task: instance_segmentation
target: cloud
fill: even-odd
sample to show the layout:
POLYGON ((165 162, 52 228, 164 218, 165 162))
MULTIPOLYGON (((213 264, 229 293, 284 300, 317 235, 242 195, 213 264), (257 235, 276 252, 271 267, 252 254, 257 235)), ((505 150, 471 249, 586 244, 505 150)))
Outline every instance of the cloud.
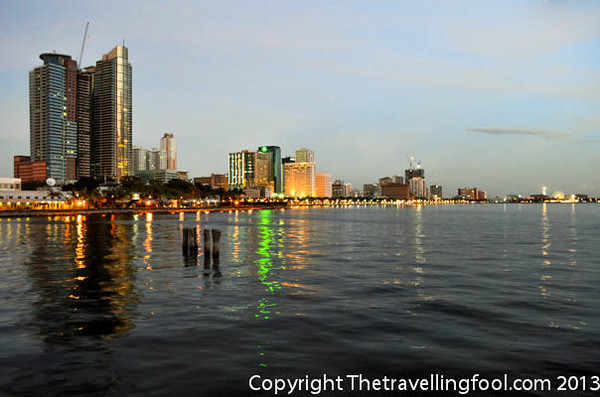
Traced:
POLYGON ((570 133, 554 131, 550 131, 542 129, 521 128, 503 127, 471 127, 466 129, 468 131, 477 132, 486 134, 497 135, 533 135, 538 136, 545 139, 568 139, 571 135, 570 133))

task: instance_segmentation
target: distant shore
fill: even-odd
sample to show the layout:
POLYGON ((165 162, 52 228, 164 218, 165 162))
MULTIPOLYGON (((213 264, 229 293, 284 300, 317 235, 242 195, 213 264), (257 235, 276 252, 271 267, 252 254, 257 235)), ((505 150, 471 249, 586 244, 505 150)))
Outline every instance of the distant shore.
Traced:
MULTIPOLYGON (((123 214, 148 213, 214 212, 245 211, 258 210, 281 209, 316 208, 339 207, 350 207, 364 205, 402 206, 431 205, 500 204, 567 204, 556 202, 523 202, 519 203, 507 202, 503 203, 487 202, 469 202, 411 203, 413 202, 397 204, 391 203, 366 204, 358 202, 354 203, 350 203, 330 204, 326 205, 320 204, 312 204, 308 205, 304 204, 279 202, 280 203, 244 204, 229 206, 190 208, 183 207, 175 208, 110 208, 88 209, 76 209, 66 210, 62 209, 52 210, 29 210, 7 211, 0 211, 0 218, 27 217, 64 216, 104 214, 102 215, 123 214)), ((574 202, 568 204, 596 204, 596 202, 586 203, 580 203, 574 202)))
POLYGON ((285 203, 276 203, 267 205, 249 205, 227 206, 214 207, 192 208, 111 208, 89 209, 55 210, 38 210, 0 211, 0 218, 25 217, 65 216, 104 214, 102 215, 123 214, 148 213, 169 213, 192 212, 220 212, 257 210, 278 209, 288 208, 285 203))

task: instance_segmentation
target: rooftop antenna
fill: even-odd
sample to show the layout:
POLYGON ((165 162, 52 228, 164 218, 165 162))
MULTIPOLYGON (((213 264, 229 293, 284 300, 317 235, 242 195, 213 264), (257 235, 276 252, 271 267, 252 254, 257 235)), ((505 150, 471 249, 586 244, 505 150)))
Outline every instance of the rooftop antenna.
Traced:
POLYGON ((82 43, 80 54, 80 56, 78 62, 77 68, 80 69, 81 65, 82 58, 85 44, 87 36, 89 26, 89 22, 87 22, 82 43))

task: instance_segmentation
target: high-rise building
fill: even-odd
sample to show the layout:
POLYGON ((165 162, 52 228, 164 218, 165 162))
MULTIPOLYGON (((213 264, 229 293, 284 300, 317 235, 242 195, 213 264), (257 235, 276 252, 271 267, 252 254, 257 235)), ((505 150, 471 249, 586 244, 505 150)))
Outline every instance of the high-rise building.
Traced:
POLYGON ((240 152, 229 153, 228 184, 234 187, 243 188, 251 186, 255 183, 256 152, 247 150, 244 150, 240 152))
POLYGON ((315 162, 314 157, 314 152, 311 150, 304 148, 295 151, 295 161, 298 162, 314 163, 315 162))
POLYGON ((167 153, 158 148, 154 148, 147 152, 147 159, 148 163, 147 170, 152 171, 167 170, 167 153))
POLYGON ((77 80, 77 103, 76 107, 77 111, 77 159, 76 163, 77 171, 77 178, 86 177, 91 177, 91 93, 93 78, 93 67, 92 70, 78 71, 77 80))
POLYGON ((475 187, 466 187, 462 188, 458 188, 458 197, 462 199, 469 200, 478 200, 479 193, 479 189, 475 187))
POLYGON ((411 162, 410 168, 405 171, 405 177, 406 183, 409 187, 409 192, 412 198, 421 199, 428 199, 429 197, 428 189, 426 183, 425 172, 421 165, 419 161, 416 166, 417 167, 413 167, 411 162))
POLYGON ((272 159, 272 153, 257 151, 256 154, 255 175, 255 179, 253 185, 259 187, 269 187, 273 188, 274 184, 273 175, 273 171, 271 159, 272 159))
POLYGON ((146 171, 148 170, 148 150, 143 147, 137 146, 133 146, 133 172, 146 171))
POLYGON ((315 170, 314 155, 313 151, 305 148, 296 151, 295 162, 286 163, 284 167, 285 169, 284 177, 285 183, 285 193, 290 196, 297 197, 315 197, 317 194, 316 189, 315 170), (288 181, 288 175, 291 179, 288 181))
POLYGON ((335 198, 341 198, 345 197, 345 188, 344 181, 342 180, 336 180, 332 185, 332 197, 335 198))
POLYGON ((77 63, 68 55, 52 53, 44 53, 40 55, 43 65, 33 69, 29 74, 30 122, 30 162, 42 161, 46 163, 46 177, 56 179, 60 184, 77 178, 77 169, 76 160, 78 151, 77 140, 78 136, 77 121, 77 63))
POLYGON ((133 168, 132 129, 132 68, 128 58, 128 48, 119 45, 103 56, 101 60, 97 61, 94 73, 92 88, 92 133, 91 137, 92 157, 92 169, 94 176, 120 179, 124 176, 132 174, 133 168))
POLYGON ((166 169, 173 170, 177 170, 177 140, 172 133, 164 133, 163 137, 160 141, 160 149, 166 153, 166 169))
POLYGON ((443 197, 442 194, 442 187, 443 186, 435 184, 437 185, 431 185, 430 188, 430 199, 434 200, 436 199, 440 199, 443 197))
POLYGON ((315 174, 315 167, 314 163, 301 163, 298 162, 294 163, 285 163, 285 194, 291 197, 316 197, 315 174))
POLYGON ((258 152, 268 154, 270 155, 269 159, 270 163, 269 170, 269 180, 273 182, 274 193, 284 193, 284 185, 283 181, 284 175, 282 168, 281 153, 280 147, 276 146, 258 146, 258 152))
POLYGON ((381 192, 380 186, 377 184, 364 184, 363 187, 363 197, 373 198, 379 196, 381 192))
POLYGON ((316 196, 323 198, 332 198, 332 175, 329 173, 316 173, 315 176, 316 196))

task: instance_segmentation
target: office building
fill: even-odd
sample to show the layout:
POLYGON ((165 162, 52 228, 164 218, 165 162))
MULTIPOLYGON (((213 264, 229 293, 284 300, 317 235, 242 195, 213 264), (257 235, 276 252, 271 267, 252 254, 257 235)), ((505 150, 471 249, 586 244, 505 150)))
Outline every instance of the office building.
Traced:
POLYGON ((379 179, 379 186, 382 187, 388 184, 393 183, 394 183, 393 179, 389 177, 384 177, 379 179))
POLYGON ((166 169, 171 170, 177 170, 177 140, 172 133, 164 133, 164 135, 160 141, 160 149, 166 153, 166 169))
POLYGON ((274 193, 284 193, 284 185, 283 181, 284 175, 282 168, 281 153, 280 147, 276 146, 258 146, 258 152, 263 153, 268 155, 269 163, 269 181, 272 181, 274 190, 274 193))
POLYGON ((411 196, 409 189, 409 185, 396 183, 389 183, 381 186, 381 195, 386 198, 390 199, 401 200, 408 200, 411 196))
POLYGON ((268 187, 274 188, 274 184, 272 162, 272 153, 266 152, 256 151, 255 178, 253 186, 268 187))
POLYGON ((329 173, 316 173, 315 178, 316 196, 322 198, 332 198, 332 175, 329 173))
POLYGON ((341 180, 336 180, 332 185, 332 197, 335 198, 341 198, 345 197, 345 186, 343 181, 341 180))
POLYGON ((77 146, 76 169, 76 175, 77 179, 84 177, 91 177, 91 114, 92 110, 91 105, 91 92, 93 79, 93 75, 91 71, 87 71, 78 70, 77 79, 77 95, 76 102, 77 124, 77 146))
POLYGON ((142 147, 138 146, 133 146, 133 169, 134 173, 141 171, 145 171, 148 170, 148 150, 142 147))
POLYGON ((442 192, 442 187, 443 186, 435 184, 437 185, 431 185, 430 188, 430 199, 434 200, 436 199, 440 199, 443 197, 442 192))
POLYGON ((314 157, 314 152, 311 150, 304 148, 295 151, 295 160, 296 162, 313 163, 315 162, 314 157))
POLYGON ((409 191, 411 198, 418 199, 429 199, 429 194, 428 189, 426 183, 425 172, 421 165, 419 161, 414 168, 411 162, 409 169, 405 170, 405 182, 409 187, 409 191))
MULTIPOLYGON (((40 55, 43 65, 35 68, 29 73, 30 137, 30 162, 35 162, 37 170, 44 161, 47 169, 44 176, 37 174, 41 181, 51 177, 61 184, 77 179, 77 158, 78 148, 77 100, 78 74, 76 62, 68 55, 53 53, 44 53, 40 55)), ((20 156, 19 162, 23 164, 26 156, 20 156)), ((27 175, 20 175, 22 179, 27 180, 27 175)))
POLYGON ((363 187, 363 197, 370 198, 378 197, 381 195, 381 191, 379 185, 377 184, 364 184, 363 187))
POLYGON ((478 200, 479 198, 479 191, 480 190, 475 187, 461 187, 463 188, 458 188, 458 198, 460 198, 464 200, 478 200))
POLYGON ((124 176, 132 174, 133 170, 132 124, 132 67, 128 60, 128 48, 119 45, 103 56, 101 60, 96 63, 92 85, 92 106, 91 165, 94 176, 119 180, 124 176))
POLYGON ((285 194, 291 197, 316 197, 315 172, 315 167, 314 163, 285 163, 285 194))
POLYGON ((228 184, 230 186, 239 188, 243 188, 253 186, 255 178, 256 152, 247 150, 244 150, 240 152, 229 153, 228 184))
POLYGON ((194 184, 198 184, 206 186, 212 189, 220 189, 227 190, 229 186, 228 185, 228 179, 226 174, 216 174, 212 173, 210 177, 197 177, 193 179, 194 184))
MULTIPOLYGON (((148 163, 147 170, 152 171, 167 170, 167 153, 157 148, 153 148, 147 152, 147 161, 148 163)), ((169 170, 172 171, 177 171, 175 170, 169 170)))
POLYGON ((24 182, 35 181, 45 181, 47 173, 47 165, 46 161, 38 160, 40 161, 31 161, 31 157, 27 156, 18 155, 13 157, 14 163, 14 177, 20 179, 24 182))

